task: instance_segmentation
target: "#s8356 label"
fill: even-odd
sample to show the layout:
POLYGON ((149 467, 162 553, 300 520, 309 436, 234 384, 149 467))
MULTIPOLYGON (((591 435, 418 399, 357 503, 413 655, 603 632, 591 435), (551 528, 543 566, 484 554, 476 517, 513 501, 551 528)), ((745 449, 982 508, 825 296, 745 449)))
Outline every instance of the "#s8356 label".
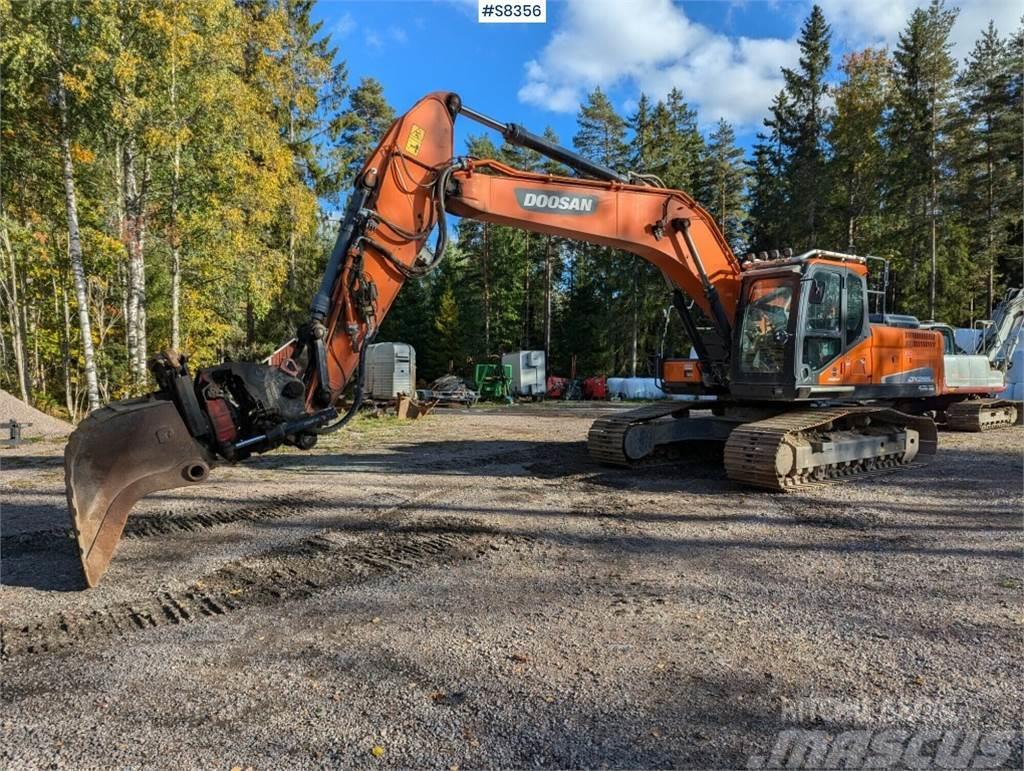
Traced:
POLYGON ((546 23, 546 0, 532 0, 517 2, 495 2, 491 0, 478 0, 478 22, 483 23, 546 23))

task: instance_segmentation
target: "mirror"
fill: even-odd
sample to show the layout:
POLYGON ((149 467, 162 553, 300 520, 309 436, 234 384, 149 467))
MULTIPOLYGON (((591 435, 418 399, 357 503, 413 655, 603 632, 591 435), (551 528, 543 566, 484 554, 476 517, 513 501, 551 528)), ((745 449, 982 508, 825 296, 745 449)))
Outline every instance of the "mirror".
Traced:
POLYGON ((824 301, 825 289, 824 282, 817 278, 815 278, 810 285, 808 303, 814 305, 819 305, 824 301))

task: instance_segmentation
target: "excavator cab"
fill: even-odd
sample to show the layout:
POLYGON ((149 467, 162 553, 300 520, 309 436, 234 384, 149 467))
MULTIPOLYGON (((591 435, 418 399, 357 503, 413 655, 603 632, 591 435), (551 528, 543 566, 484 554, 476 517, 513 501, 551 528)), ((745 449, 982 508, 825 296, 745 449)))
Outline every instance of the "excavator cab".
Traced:
POLYGON ((798 257, 755 264, 745 269, 731 360, 731 391, 736 396, 767 401, 820 398, 850 390, 845 384, 821 384, 828 379, 834 364, 843 354, 868 337, 866 268, 862 259, 851 256, 810 252, 798 257))

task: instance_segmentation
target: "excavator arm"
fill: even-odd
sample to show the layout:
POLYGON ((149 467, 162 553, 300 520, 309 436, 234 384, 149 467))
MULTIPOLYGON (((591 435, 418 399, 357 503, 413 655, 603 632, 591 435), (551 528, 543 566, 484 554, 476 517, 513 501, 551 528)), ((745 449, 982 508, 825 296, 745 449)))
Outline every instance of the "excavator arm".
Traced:
MULTIPOLYGON (((689 296, 724 342, 731 339, 741 283, 741 267, 710 215, 684 192, 667 189, 644 175, 623 176, 511 124, 503 124, 462 106, 457 94, 439 92, 426 96, 392 125, 357 177, 307 320, 293 339, 276 351, 266 363, 230 362, 190 373, 186 356, 169 350, 149 363, 160 390, 144 398, 114 403, 88 416, 73 433, 65 453, 67 497, 87 584, 94 587, 107 569, 131 509, 140 498, 154 491, 202 483, 218 461, 235 462, 285 444, 309 450, 320 435, 338 430, 357 412, 362 398, 364 355, 405 280, 429 274, 443 260, 448 234, 447 214, 598 244, 633 253, 660 268, 670 286, 689 296), (527 173, 496 161, 454 158, 454 119, 461 114, 500 131, 507 141, 534 149, 578 172, 580 178, 527 173), (354 398, 343 416, 333 406, 353 379, 354 398)), ((704 363, 709 378, 724 384, 725 363, 709 358, 704 363)))

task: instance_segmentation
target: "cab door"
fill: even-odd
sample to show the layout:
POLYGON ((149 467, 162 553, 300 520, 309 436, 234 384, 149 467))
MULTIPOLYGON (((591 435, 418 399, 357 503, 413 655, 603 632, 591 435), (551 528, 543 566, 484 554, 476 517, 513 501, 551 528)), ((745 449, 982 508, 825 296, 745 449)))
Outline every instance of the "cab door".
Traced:
POLYGON ((734 334, 731 374, 731 391, 737 396, 756 399, 791 399, 795 395, 794 362, 796 354, 796 309, 799 303, 800 275, 795 269, 761 275, 748 274, 745 278, 738 316, 738 328, 734 334))
POLYGON ((836 395, 853 392, 855 383, 869 383, 871 374, 871 358, 868 352, 870 331, 867 321, 865 280, 861 275, 843 266, 820 264, 810 266, 803 280, 803 301, 798 322, 798 346, 797 379, 802 395, 836 395))

